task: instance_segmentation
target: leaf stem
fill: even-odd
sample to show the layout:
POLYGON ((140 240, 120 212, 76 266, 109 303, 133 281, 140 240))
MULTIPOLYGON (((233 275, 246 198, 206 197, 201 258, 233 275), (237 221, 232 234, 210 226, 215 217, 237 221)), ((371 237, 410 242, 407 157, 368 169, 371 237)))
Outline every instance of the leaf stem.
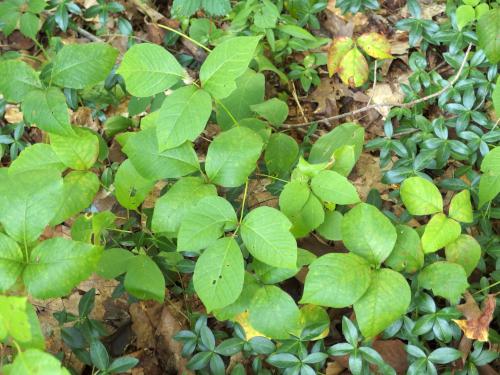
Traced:
POLYGON ((188 40, 194 44, 198 46, 203 49, 209 53, 211 52, 211 49, 207 47, 195 40, 178 30, 175 29, 161 24, 155 23, 155 25, 161 28, 165 29, 174 33, 188 40))
POLYGON ((241 208, 239 221, 239 225, 241 225, 245 208, 246 201, 248 189, 248 185, 249 181, 247 177, 247 179, 245 185, 243 198, 241 208))
POLYGON ((479 290, 472 294, 474 295, 478 294, 484 291, 494 287, 495 286, 499 284, 500 284, 500 280, 498 280, 498 281, 486 287, 479 290))
POLYGON ((214 98, 217 104, 221 106, 231 119, 235 125, 239 127, 239 123, 238 121, 225 105, 219 100, 215 98, 214 98))
POLYGON ((287 180, 286 180, 273 176, 265 174, 257 173, 254 174, 257 176, 264 177, 279 181, 287 183, 291 182, 287 180))

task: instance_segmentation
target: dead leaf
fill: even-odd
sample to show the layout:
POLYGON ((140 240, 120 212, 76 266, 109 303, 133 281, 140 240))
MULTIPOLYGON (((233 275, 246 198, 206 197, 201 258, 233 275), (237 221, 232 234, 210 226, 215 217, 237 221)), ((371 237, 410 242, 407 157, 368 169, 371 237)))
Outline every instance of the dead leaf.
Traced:
POLYGON ((327 365, 325 374, 328 375, 337 375, 341 374, 344 370, 345 369, 339 362, 335 361, 331 362, 328 362, 327 365))
POLYGON ((496 294, 489 294, 483 304, 483 309, 481 310, 471 294, 467 292, 465 296, 466 303, 457 306, 457 308, 466 318, 466 320, 453 320, 462 330, 467 338, 484 342, 488 341, 488 335, 489 325, 493 319, 493 315, 496 305, 496 294))
POLYGON ((405 349, 405 344, 401 340, 396 339, 392 340, 378 340, 373 343, 373 348, 381 355, 385 362, 389 365, 395 370, 397 374, 405 374, 408 368, 408 364, 407 355, 405 349))
MULTIPOLYGON (((367 95, 372 98, 372 102, 373 104, 402 103, 404 96, 400 89, 399 90, 399 85, 392 85, 385 83, 378 84, 373 88, 367 90, 367 95)), ((382 107, 377 107, 376 109, 382 116, 385 120, 390 110, 390 107, 384 106, 382 107)))
POLYGON ((18 106, 8 105, 7 106, 4 116, 8 123, 15 124, 21 122, 23 119, 23 114, 20 110, 18 106))

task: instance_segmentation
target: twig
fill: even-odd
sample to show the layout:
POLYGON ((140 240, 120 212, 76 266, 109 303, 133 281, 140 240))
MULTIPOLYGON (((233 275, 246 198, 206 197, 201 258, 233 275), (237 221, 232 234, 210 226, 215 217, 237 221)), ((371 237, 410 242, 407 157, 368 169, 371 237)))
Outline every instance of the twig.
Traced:
POLYGON ((330 121, 331 121, 354 115, 365 112, 369 110, 378 108, 383 107, 396 107, 407 108, 412 107, 416 105, 441 95, 453 87, 458 80, 465 66, 469 54, 472 46, 472 42, 468 47, 461 65, 457 73, 448 85, 444 87, 437 92, 432 94, 412 101, 407 103, 385 103, 368 105, 364 107, 347 113, 341 114, 334 116, 313 121, 296 124, 284 124, 281 126, 288 128, 300 127, 309 126, 315 123, 319 122, 323 122, 330 126, 330 121))
POLYGON ((292 95, 302 117, 305 122, 309 122, 308 121, 307 117, 306 117, 302 107, 298 98, 296 89, 294 84, 292 80, 290 82, 292 90, 292 95))
POLYGON ((375 94, 375 90, 377 82, 377 60, 375 60, 374 63, 374 75, 372 89, 372 93, 370 97, 368 103, 367 101, 367 106, 371 104, 372 101, 375 94))
POLYGON ((78 26, 77 28, 77 32, 86 38, 92 41, 97 42, 104 42, 104 40, 94 35, 81 27, 78 26))

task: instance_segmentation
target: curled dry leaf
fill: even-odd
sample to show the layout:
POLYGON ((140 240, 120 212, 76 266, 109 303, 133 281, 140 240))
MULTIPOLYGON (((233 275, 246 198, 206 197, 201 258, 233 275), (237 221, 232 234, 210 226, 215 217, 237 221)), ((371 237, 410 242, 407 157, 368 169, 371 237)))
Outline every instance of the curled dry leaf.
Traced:
POLYGON ((483 309, 481 310, 478 306, 472 295, 466 292, 465 296, 466 304, 458 305, 457 308, 467 318, 464 320, 453 320, 462 330, 467 338, 485 342, 488 341, 488 334, 489 326, 492 320, 496 305, 496 294, 489 294, 483 304, 483 309))
POLYGON ((12 105, 8 105, 6 109, 5 114, 4 116, 8 123, 9 123, 13 124, 21 122, 23 119, 23 114, 20 110, 18 106, 12 105))
POLYGON ((381 34, 373 32, 369 33, 366 33, 360 36, 357 40, 357 45, 361 48, 370 56, 377 59, 388 59, 392 58, 391 51, 391 45, 389 41, 381 34))

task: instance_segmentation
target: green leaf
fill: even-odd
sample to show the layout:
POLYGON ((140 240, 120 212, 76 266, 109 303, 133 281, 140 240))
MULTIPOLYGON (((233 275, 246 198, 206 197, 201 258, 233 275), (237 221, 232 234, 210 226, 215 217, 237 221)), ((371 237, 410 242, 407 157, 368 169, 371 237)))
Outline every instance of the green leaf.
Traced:
POLYGON ((30 123, 45 131, 63 136, 70 136, 75 134, 70 124, 70 120, 64 94, 57 87, 49 87, 51 88, 40 90, 31 90, 26 96, 22 104, 22 109, 25 119, 30 123))
POLYGON ((53 150, 57 156, 67 167, 77 170, 83 170, 90 169, 96 161, 99 154, 99 141, 97 136, 87 129, 83 128, 74 127, 75 136, 63 136, 55 134, 50 134, 50 142, 53 150))
POLYGON ((177 236, 182 221, 187 213, 204 197, 217 195, 217 191, 215 186, 211 184, 206 184, 202 178, 196 177, 184 177, 177 181, 167 192, 157 200, 152 219, 152 228, 155 233, 164 233, 168 236, 177 236))
POLYGON ((496 175, 500 174, 500 147, 495 147, 486 154, 481 164, 481 171, 485 173, 498 174, 496 175))
POLYGON ((376 59, 391 59, 392 55, 390 54, 391 50, 391 45, 389 41, 384 35, 374 32, 372 32, 363 34, 356 40, 356 44, 366 52, 370 56, 376 59))
POLYGON ((210 15, 215 16, 222 16, 228 14, 231 10, 231 4, 229 0, 202 0, 202 6, 205 11, 210 15))
POLYGON ((361 332, 365 338, 372 338, 381 332, 406 313, 411 301, 411 290, 406 280, 401 274, 389 269, 377 269, 373 274, 371 283, 366 293, 358 301, 354 303, 354 310, 356 315, 356 319, 361 332))
POLYGON ((280 210, 289 218, 293 225, 291 229, 292 234, 297 238, 306 236, 312 230, 318 227, 324 220, 324 213, 323 206, 319 199, 311 193, 307 184, 299 181, 293 181, 285 185, 280 195, 279 200, 280 210))
POLYGON ((299 147, 296 141, 288 135, 281 133, 275 133, 270 136, 269 141, 266 147, 264 158, 268 172, 272 175, 284 176, 288 174, 297 160, 299 153, 299 147))
POLYGON ((364 258, 371 263, 378 265, 382 263, 390 254, 394 247, 397 237, 396 231, 390 220, 375 207, 369 204, 364 203, 360 203, 344 215, 342 222, 342 234, 344 245, 352 252, 364 258))
POLYGON ((177 251, 186 251, 195 252, 203 249, 211 245, 224 234, 225 230, 235 229, 237 222, 237 218, 234 209, 230 203, 223 198, 216 196, 210 196, 202 199, 198 202, 194 208, 185 215, 181 223, 178 235, 177 246, 177 251))
POLYGON ((319 198, 325 202, 330 202, 343 205, 356 203, 360 201, 356 188, 347 180, 347 178, 336 172, 328 170, 324 170, 311 179, 311 186, 312 190, 319 198))
POLYGON ((283 24, 278 26, 278 30, 285 33, 297 38, 300 39, 316 42, 316 37, 310 33, 305 29, 296 25, 290 24, 283 24))
POLYGON ((474 271, 478 264, 481 257, 481 246, 471 235, 462 234, 454 241, 448 244, 445 248, 446 260, 450 262, 460 264, 464 269, 468 277, 473 271, 474 271))
POLYGON ((218 125, 224 130, 227 130, 235 124, 230 115, 229 117, 228 110, 232 116, 237 121, 253 116, 253 112, 250 107, 254 104, 260 103, 264 101, 265 87, 265 78, 263 74, 257 73, 250 69, 249 69, 242 75, 236 79, 236 89, 228 96, 217 103, 216 110, 216 116, 218 125))
POLYGON ((331 169, 336 172, 346 177, 350 174, 356 163, 356 159, 355 150, 354 146, 350 145, 345 145, 334 151, 332 159, 335 160, 331 169))
POLYGON ((330 77, 339 71, 340 63, 342 59, 354 46, 354 41, 349 37, 343 36, 334 38, 333 43, 332 43, 328 52, 328 61, 327 65, 329 74, 330 77))
POLYGON ((59 172, 65 171, 66 167, 57 156, 50 145, 42 143, 37 143, 24 149, 16 159, 11 164, 9 168, 9 174, 12 174, 37 171, 47 169, 53 169, 59 172))
POLYGON ((161 271, 154 261, 145 255, 139 255, 127 261, 127 271, 124 282, 124 286, 127 292, 138 299, 153 300, 160 302, 160 303, 164 301, 165 291, 165 279, 161 271))
POLYGON ((309 267, 304 286, 304 293, 299 303, 306 303, 337 308, 350 306, 360 299, 367 290, 371 283, 372 273, 369 263, 362 258, 354 254, 348 253, 333 253, 322 256, 314 261, 309 267))
POLYGON ((333 241, 338 241, 342 240, 342 235, 341 228, 343 219, 343 215, 338 211, 334 211, 326 210, 325 215, 324 221, 316 230, 321 236, 328 240, 333 241))
POLYGON ((111 71, 118 55, 118 50, 105 43, 86 43, 84 44, 75 44, 65 45, 58 53, 53 61, 53 65, 51 73, 51 83, 67 88, 82 89, 94 85, 105 80, 108 75, 111 71))
POLYGON ((25 96, 32 90, 41 88, 42 86, 37 74, 29 65, 21 61, 11 60, 0 61, 0 92, 7 101, 18 103, 24 100, 25 96))
POLYGON ((14 285, 21 274, 25 264, 23 252, 17 243, 9 237, 1 233, 0 234, 0 291, 5 292, 14 285))
POLYGON ((135 210, 144 200, 155 185, 155 181, 153 180, 146 179, 140 175, 134 167, 129 158, 122 163, 118 169, 114 180, 115 194, 117 200, 124 208, 135 210))
POLYGON ((422 245, 424 253, 432 253, 444 247, 458 238, 461 233, 461 227, 459 223, 452 219, 447 218, 445 214, 439 213, 432 217, 426 226, 422 238, 422 245))
POLYGON ((207 152, 205 166, 207 175, 212 182, 221 186, 228 187, 237 187, 243 184, 255 168, 261 153, 263 145, 262 139, 253 131, 244 127, 235 127, 216 136, 210 145, 207 152))
POLYGON ((51 169, 46 170, 25 172, 7 176, 7 174, 1 176, 0 183, 0 220, 6 233, 25 247, 37 239, 53 217, 59 207, 63 194, 63 181, 58 171, 51 169))
POLYGON ((102 277, 108 279, 113 279, 126 272, 128 268, 128 264, 131 259, 136 256, 130 251, 119 248, 113 248, 104 251, 100 259, 96 269, 96 273, 102 277))
POLYGON ((500 74, 497 78, 496 82, 495 87, 491 95, 492 96, 492 100, 495 111, 497 117, 500 117, 500 74))
POLYGON ((367 62, 365 58, 359 50, 355 46, 342 58, 338 71, 339 76, 343 82, 351 87, 358 87, 364 84, 368 80, 369 70, 367 62))
POLYGON ((84 243, 57 237, 42 242, 33 249, 30 255, 30 260, 23 273, 23 280, 29 293, 36 298, 47 298, 60 297, 69 294, 74 287, 80 282, 88 278, 95 269, 102 252, 102 248, 84 243))
POLYGON ((316 257, 314 254, 306 250, 298 248, 297 261, 297 266, 295 269, 281 268, 271 266, 254 259, 252 263, 252 267, 255 273, 258 277, 261 282, 265 284, 276 284, 280 282, 288 279, 292 277, 298 273, 302 267, 311 263, 316 257))
POLYGON ((80 212, 91 205, 95 196, 99 190, 100 182, 98 178, 94 173, 87 171, 72 171, 63 178, 63 195, 59 207, 50 223, 53 226, 61 223, 72 216, 80 212))
POLYGON ((206 91, 199 89, 191 85, 176 90, 165 99, 160 109, 156 124, 157 136, 159 147, 159 151, 163 151, 167 149, 171 149, 181 145, 187 141, 194 141, 201 133, 204 129, 212 111, 212 101, 210 96, 206 91))
POLYGON ((92 363, 92 365, 101 370, 106 370, 109 365, 109 354, 108 354, 105 346, 97 339, 93 339, 90 344, 90 348, 89 352, 92 363))
POLYGON ((294 238, 290 231, 292 224, 284 214, 277 210, 266 206, 261 206, 249 212, 245 217, 242 223, 241 230, 241 235, 244 243, 249 252, 257 259, 267 264, 278 267, 295 269, 297 260, 297 246, 294 238))
POLYGON ((479 194, 478 192, 479 200, 479 207, 481 207, 486 203, 494 199, 500 192, 500 174, 493 174, 487 173, 489 174, 483 174, 480 179, 479 186, 479 194))
POLYGON ((117 73, 123 76, 127 87, 127 91, 137 97, 148 97, 161 92, 171 87, 187 76, 187 74, 183 67, 179 64, 173 55, 162 47, 151 43, 141 43, 133 46, 126 52, 121 63, 117 73))
POLYGON ((469 190, 464 190, 453 197, 450 204, 449 209, 449 216, 454 219, 460 222, 467 223, 471 223, 473 220, 473 212, 470 194, 469 190))
POLYGON ((403 203, 410 214, 415 215, 427 215, 443 211, 443 202, 441 194, 436 186, 431 182, 421 177, 411 177, 404 180, 401 186, 400 193, 403 203))
POLYGON ((431 289, 435 296, 440 296, 449 300, 453 304, 457 303, 460 297, 468 287, 467 276, 465 270, 461 265, 449 262, 441 261, 432 264, 424 268, 418 275, 418 281, 421 287, 427 289, 431 289))
POLYGON ((261 287, 255 294, 250 304, 249 311, 249 322, 253 328, 267 336, 276 339, 285 339, 289 338, 289 333, 294 332, 299 324, 300 316, 300 312, 292 297, 276 286, 272 285, 267 285, 261 287))
POLYGON ((416 230, 406 225, 396 225, 397 239, 394 248, 390 255, 385 261, 386 265, 398 272, 414 273, 422 267, 424 263, 424 255, 421 244, 420 238, 416 230))
POLYGON ((500 60, 500 8, 497 7, 490 10, 479 18, 476 29, 479 45, 483 49, 491 64, 497 64, 500 60))
POLYGON ((260 288, 260 285, 254 275, 250 274, 249 272, 245 272, 244 279, 244 283, 242 292, 238 298, 235 302, 221 309, 217 309, 213 311, 214 316, 220 321, 225 320, 233 320, 239 315, 243 313, 248 309, 253 298, 256 293, 260 288))
POLYGON ((129 137, 123 150, 139 173, 145 178, 151 180, 158 180, 168 178, 178 178, 190 174, 199 170, 199 164, 197 156, 191 143, 187 142, 178 147, 161 152, 159 150, 156 128, 152 127, 133 134, 129 137))
POLYGON ((313 145, 309 157, 309 163, 321 163, 330 161, 335 151, 346 145, 350 145, 354 146, 355 154, 355 160, 358 160, 363 148, 364 138, 364 128, 357 124, 353 123, 346 123, 337 127, 325 135, 321 136, 313 145))
POLYGON ((236 88, 236 79, 245 73, 250 62, 253 57, 255 50, 261 37, 240 36, 231 38, 226 40, 220 44, 210 53, 200 69, 200 78, 203 88, 213 96, 218 99, 222 99, 230 95, 236 88))
POLYGON ((259 115, 268 121, 273 125, 278 126, 284 123, 288 116, 288 105, 283 101, 276 98, 273 98, 268 100, 261 103, 252 105, 251 109, 259 115))
POLYGON ((7 296, 0 295, 0 340, 5 341, 5 338, 9 336, 16 341, 28 341, 32 339, 31 329, 29 319, 27 312, 27 297, 7 296))
POLYGON ((193 277, 194 289, 202 301, 208 312, 217 309, 225 307, 236 301, 242 292, 244 280, 244 260, 240 249, 233 237, 227 237, 217 240, 208 247, 197 260, 193 277))
POLYGON ((35 39, 37 34, 40 29, 40 20, 36 15, 32 13, 26 12, 21 16, 20 21, 20 30, 22 34, 31 39, 35 39))
POLYGON ((456 10, 456 20, 459 31, 460 30, 467 25, 474 21, 476 17, 475 16, 475 11, 473 7, 469 5, 460 5, 456 10))
POLYGON ((19 9, 19 5, 14 2, 6 1, 2 1, 4 2, 0 2, 0 21, 2 32, 5 36, 9 36, 17 27, 18 23, 21 13, 19 9))
POLYGON ((29 349, 20 353, 16 357, 9 370, 9 374, 14 375, 66 375, 70 375, 70 372, 61 365, 60 361, 51 355, 38 349, 29 349))

